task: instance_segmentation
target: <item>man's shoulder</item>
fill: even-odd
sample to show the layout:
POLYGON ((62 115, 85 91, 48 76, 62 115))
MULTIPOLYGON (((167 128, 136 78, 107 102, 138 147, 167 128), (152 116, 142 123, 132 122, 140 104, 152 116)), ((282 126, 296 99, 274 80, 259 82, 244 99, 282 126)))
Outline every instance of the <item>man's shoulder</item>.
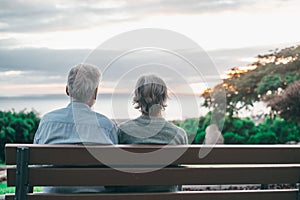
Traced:
POLYGON ((44 113, 43 119, 49 119, 56 118, 61 115, 64 114, 68 113, 67 112, 67 108, 59 108, 61 109, 57 109, 49 112, 45 114, 44 113))

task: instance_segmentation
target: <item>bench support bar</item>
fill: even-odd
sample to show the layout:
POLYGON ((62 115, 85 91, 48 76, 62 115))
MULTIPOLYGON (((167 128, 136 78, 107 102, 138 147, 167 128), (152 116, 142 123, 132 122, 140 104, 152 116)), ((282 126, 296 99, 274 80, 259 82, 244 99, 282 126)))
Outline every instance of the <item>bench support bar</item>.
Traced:
POLYGON ((16 175, 16 183, 15 200, 26 200, 27 196, 28 189, 29 189, 28 185, 28 181, 29 173, 28 175, 29 169, 28 171, 29 155, 29 148, 27 147, 18 147, 17 150, 17 156, 16 175))

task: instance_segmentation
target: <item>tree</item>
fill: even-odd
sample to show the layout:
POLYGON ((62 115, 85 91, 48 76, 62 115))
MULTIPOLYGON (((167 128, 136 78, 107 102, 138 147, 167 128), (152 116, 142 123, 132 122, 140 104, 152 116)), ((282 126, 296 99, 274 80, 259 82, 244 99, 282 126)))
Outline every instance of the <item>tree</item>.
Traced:
POLYGON ((267 98, 265 100, 270 107, 283 118, 286 120, 294 121, 300 123, 300 81, 296 81, 288 86, 282 93, 278 95, 274 95, 267 98))
POLYGON ((202 95, 205 99, 204 106, 212 108, 218 100, 217 98, 212 98, 211 93, 224 89, 226 90, 227 105, 227 109, 229 116, 232 116, 244 107, 248 108, 252 107, 254 102, 264 100, 269 95, 277 95, 290 84, 300 79, 300 61, 299 57, 300 51, 300 46, 283 49, 279 52, 263 55, 258 55, 257 61, 245 67, 236 67, 231 69, 227 74, 227 78, 223 79, 223 82, 215 86, 204 91, 202 95))

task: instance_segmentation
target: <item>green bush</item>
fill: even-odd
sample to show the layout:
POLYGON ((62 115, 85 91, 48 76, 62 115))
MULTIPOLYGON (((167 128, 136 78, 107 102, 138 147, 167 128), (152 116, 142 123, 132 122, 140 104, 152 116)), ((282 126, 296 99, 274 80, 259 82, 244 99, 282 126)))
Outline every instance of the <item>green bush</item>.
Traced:
POLYGON ((275 133, 271 131, 267 132, 260 132, 256 134, 251 136, 248 141, 247 143, 252 144, 274 144, 278 143, 278 139, 275 133))
POLYGON ((202 144, 204 142, 205 136, 205 132, 203 131, 197 134, 196 135, 192 143, 197 144, 202 144))
POLYGON ((19 112, 11 111, 6 112, 0 111, 0 163, 5 161, 5 153, 4 151, 6 142, 7 143, 32 143, 33 141, 34 135, 38 127, 40 120, 35 112, 31 111, 32 112, 27 112, 23 111, 19 112))
MULTIPOLYGON (((223 135, 225 144, 284 144, 288 142, 293 141, 297 142, 300 141, 300 124, 291 121, 287 121, 281 118, 277 117, 266 117, 260 124, 256 125, 251 119, 247 118, 241 119, 241 118, 225 116, 224 125, 221 131, 223 135)), ((198 119, 198 127, 195 138, 192 143, 198 144, 202 144, 205 136, 205 131, 206 127, 210 125, 211 121, 211 113, 208 113, 207 115, 198 119)))
POLYGON ((227 144, 241 144, 245 143, 246 138, 243 136, 233 132, 227 132, 223 134, 224 139, 224 143, 227 144))
POLYGON ((298 123, 291 121, 284 120, 280 118, 274 118, 273 120, 271 119, 266 120, 266 124, 262 124, 262 126, 269 127, 270 127, 270 130, 274 132, 278 138, 278 143, 286 143, 290 141, 299 141, 300 139, 300 127, 298 123))

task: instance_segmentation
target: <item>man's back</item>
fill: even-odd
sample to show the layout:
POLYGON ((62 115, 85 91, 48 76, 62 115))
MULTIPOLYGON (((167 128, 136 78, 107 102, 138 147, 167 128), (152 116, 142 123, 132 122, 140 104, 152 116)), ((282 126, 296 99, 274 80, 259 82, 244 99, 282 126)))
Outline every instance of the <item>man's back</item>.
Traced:
MULTIPOLYGON (((38 129, 35 135, 34 142, 36 144, 90 144, 88 143, 97 144, 118 144, 117 129, 113 122, 103 115, 92 111, 86 104, 73 102, 69 104, 66 108, 59 109, 51 112, 47 114, 43 117, 41 121, 38 129)), ((95 187, 80 187, 44 187, 44 192, 49 193, 81 193, 102 192, 105 190, 103 186, 95 187)))
MULTIPOLYGON (((66 89, 65 91, 71 102, 66 108, 55 110, 45 115, 40 122, 39 127, 35 135, 34 140, 34 144, 117 144, 118 142, 117 129, 114 123, 106 117, 91 110, 91 108, 96 102, 101 74, 100 70, 96 66, 88 64, 78 64, 69 71, 66 89)), ((104 186, 100 187, 52 187, 44 188, 44 192, 59 193, 72 193, 99 192, 104 190, 104 186)))
POLYGON ((117 129, 113 122, 103 115, 102 115, 91 110, 86 104, 73 102, 69 104, 66 108, 59 109, 51 112, 45 115, 42 119, 39 126, 34 139, 34 144, 69 144, 86 143, 109 144, 117 144, 117 129))

